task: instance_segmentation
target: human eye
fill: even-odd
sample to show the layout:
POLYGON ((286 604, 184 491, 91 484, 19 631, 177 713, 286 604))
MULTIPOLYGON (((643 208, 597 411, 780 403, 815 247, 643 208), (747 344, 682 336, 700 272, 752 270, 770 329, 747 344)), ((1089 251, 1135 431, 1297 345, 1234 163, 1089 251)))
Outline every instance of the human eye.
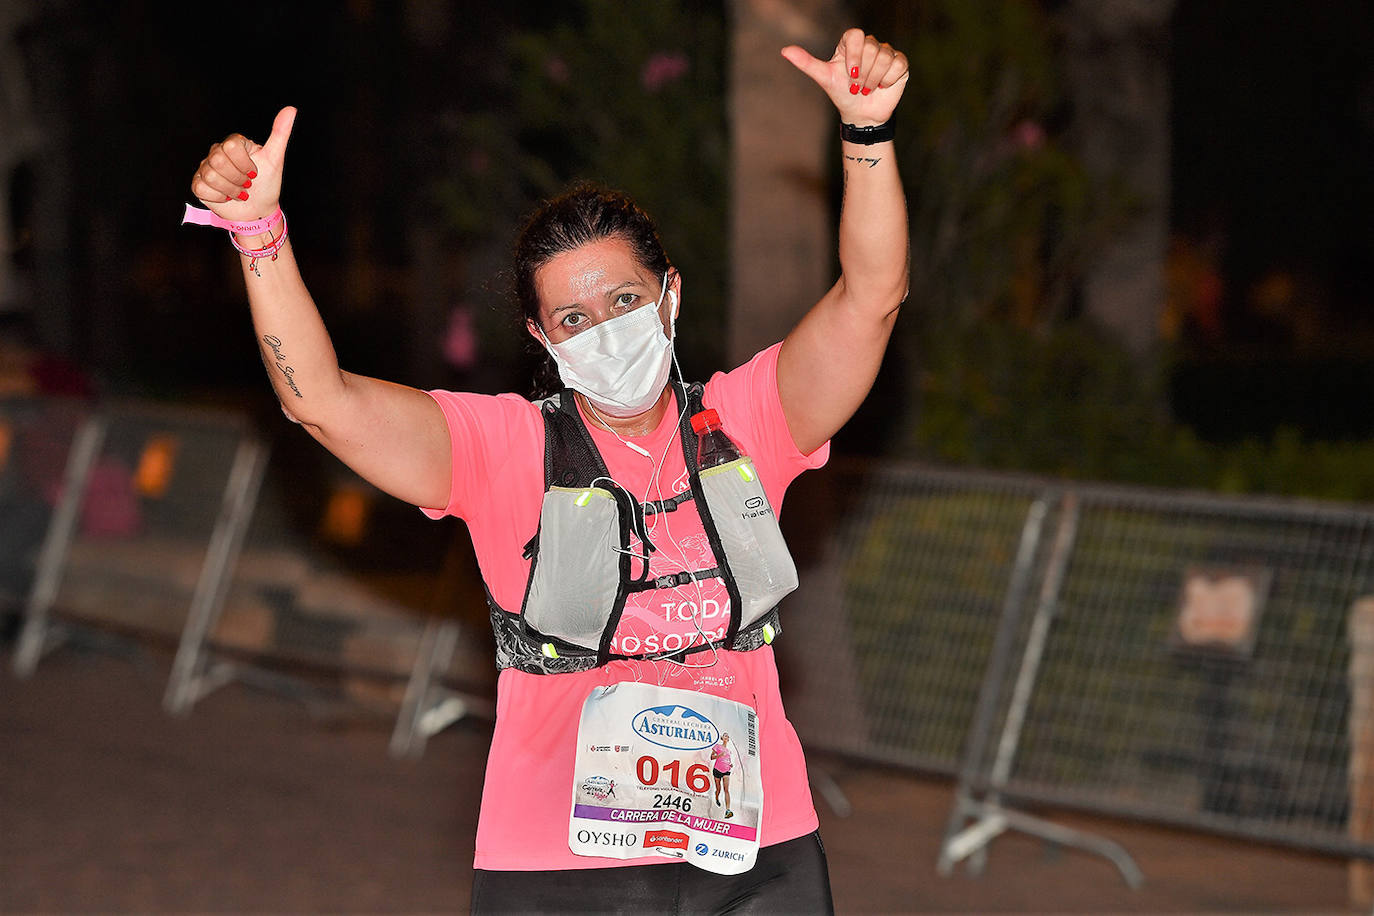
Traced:
POLYGON ((615 301, 615 308, 622 310, 633 308, 639 300, 640 296, 634 293, 626 292, 620 294, 615 301))
POLYGON ((571 312, 563 317, 560 321, 560 325, 566 329, 573 330, 580 328, 587 323, 588 319, 582 312, 571 312))

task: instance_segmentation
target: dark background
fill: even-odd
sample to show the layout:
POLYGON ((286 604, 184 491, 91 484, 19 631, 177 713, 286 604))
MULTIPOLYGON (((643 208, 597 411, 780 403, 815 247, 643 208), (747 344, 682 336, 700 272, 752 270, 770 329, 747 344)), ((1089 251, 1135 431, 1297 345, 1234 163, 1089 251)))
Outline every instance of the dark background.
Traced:
MULTIPOLYGON (((40 3, 18 42, 49 139, 37 156, 18 167, 10 182, 18 239, 15 262, 30 273, 30 295, 11 305, 34 312, 40 337, 94 373, 106 390, 183 397, 261 389, 233 259, 211 232, 177 226, 190 175, 209 143, 236 129, 261 138, 280 104, 295 104, 301 112, 291 146, 286 195, 295 245, 349 367, 422 385, 520 386, 520 367, 463 380, 423 354, 435 322, 407 305, 413 221, 439 222, 432 185, 454 161, 443 119, 513 110, 509 35, 579 23, 577 4, 465 2, 431 21, 399 4, 316 0, 221 14, 203 6, 156 3, 40 3), (38 195, 62 195, 68 219, 55 226, 42 210, 38 195), (371 276, 369 297, 348 295, 359 270, 371 276), (357 265, 359 227, 366 227, 365 265, 357 265)), ((1359 0, 1316 2, 1182 2, 1174 10, 1170 55, 1173 84, 1171 224, 1177 234, 1212 246, 1222 285, 1216 334, 1187 331, 1173 381, 1172 408, 1206 439, 1265 434, 1284 422, 1320 438, 1368 436, 1371 422, 1360 408, 1374 370, 1369 301, 1374 90, 1368 47, 1374 35, 1374 11, 1359 0), (1293 277, 1300 290, 1276 311, 1254 306, 1254 287, 1275 272, 1293 277), (1310 325, 1301 344, 1293 338, 1299 321, 1310 325)), ((454 239, 496 252, 469 262, 486 267, 498 263, 519 213, 493 206, 485 238, 454 239)), ((501 277, 489 270, 462 282, 499 309, 501 277)), ((686 19, 727 13, 720 3, 685 3, 686 19)), ((493 203, 527 203, 518 187, 493 203)), ((544 151, 556 157, 558 137, 544 137, 544 151)), ((510 183, 497 160, 491 181, 510 183)))
POLYGON ((1371 322, 1370 270, 1374 260, 1374 229, 1368 211, 1374 196, 1374 75, 1369 48, 1374 36, 1374 8, 1368 3, 1337 1, 1317 3, 1180 2, 1173 24, 1173 170, 1172 223, 1176 233, 1214 242, 1222 283, 1220 337, 1194 334, 1192 355, 1176 376, 1173 407, 1207 437, 1237 437, 1291 424, 1318 438, 1357 438, 1374 434, 1374 418, 1365 407, 1374 382, 1374 326, 1371 322), (1299 289, 1282 310, 1267 312, 1254 303, 1255 286, 1276 272, 1293 276, 1299 289), (1307 339, 1296 339, 1295 324, 1311 324, 1307 339))

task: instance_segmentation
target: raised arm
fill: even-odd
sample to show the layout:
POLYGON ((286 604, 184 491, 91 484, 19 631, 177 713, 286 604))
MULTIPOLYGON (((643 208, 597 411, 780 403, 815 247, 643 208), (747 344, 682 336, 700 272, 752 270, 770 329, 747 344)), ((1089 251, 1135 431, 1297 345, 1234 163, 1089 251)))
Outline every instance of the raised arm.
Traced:
MULTIPOLYGON (((300 275, 289 240, 271 257, 241 256, 253 323, 261 356, 284 412, 362 477, 384 491, 418 506, 441 508, 448 502, 450 482, 450 446, 443 412, 429 395, 416 389, 342 371, 320 314, 300 275)), ((191 192, 219 217, 242 224, 271 216, 278 207, 286 148, 297 111, 287 107, 277 114, 269 140, 262 146, 237 133, 212 146, 193 178, 191 192)), ((259 250, 270 246, 284 229, 284 223, 268 233, 236 237, 242 249, 259 250)))
MULTIPOLYGON (((842 141, 844 187, 838 233, 841 274, 837 282, 803 318, 785 340, 778 358, 778 384, 782 407, 795 443, 806 454, 819 447, 848 421, 872 388, 901 303, 907 294, 909 275, 908 227, 906 205, 891 139, 870 144, 842 141)), ((820 86, 836 106, 842 123, 860 128, 881 126, 890 120, 909 78, 907 57, 855 28, 845 32, 830 59, 822 62, 797 45, 782 49, 783 56, 820 86)))

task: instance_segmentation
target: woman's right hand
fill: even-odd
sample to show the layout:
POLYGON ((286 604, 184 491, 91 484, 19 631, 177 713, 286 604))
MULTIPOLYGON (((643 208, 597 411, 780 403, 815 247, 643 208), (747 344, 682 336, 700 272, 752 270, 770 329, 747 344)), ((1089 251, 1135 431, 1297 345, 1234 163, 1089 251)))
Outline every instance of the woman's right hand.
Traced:
POLYGON ((208 209, 224 219, 237 222, 251 222, 271 215, 278 207, 286 149, 296 114, 295 107, 285 107, 276 115, 270 135, 265 144, 260 145, 240 134, 231 134, 222 141, 213 145, 197 169, 191 183, 192 194, 204 203, 208 209))

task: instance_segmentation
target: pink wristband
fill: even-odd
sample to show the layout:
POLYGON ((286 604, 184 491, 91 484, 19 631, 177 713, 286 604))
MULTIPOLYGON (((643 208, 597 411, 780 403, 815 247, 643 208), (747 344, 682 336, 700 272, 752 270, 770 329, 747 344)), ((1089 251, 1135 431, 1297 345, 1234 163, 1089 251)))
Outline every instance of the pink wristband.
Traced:
POLYGON ((275 261, 276 253, 284 246, 287 235, 286 224, 283 213, 279 209, 277 213, 282 229, 281 233, 266 246, 261 249, 248 249, 240 244, 234 233, 230 233, 230 241, 234 248, 244 255, 253 259, 271 256, 275 261))
POLYGON ((260 277, 261 275, 257 265, 260 259, 268 258, 272 261, 276 261, 280 250, 284 247, 287 237, 287 225, 283 214, 279 209, 275 215, 280 218, 281 233, 262 249, 248 249, 241 245, 233 232, 230 233, 231 245, 244 256, 249 258, 248 268, 260 277))
POLYGON ((197 208, 188 204, 185 209, 182 224, 190 223, 225 229, 233 233, 248 235, 259 234, 269 231, 283 219, 283 214, 279 207, 270 215, 261 219, 249 222, 238 222, 227 220, 207 209, 197 208))

